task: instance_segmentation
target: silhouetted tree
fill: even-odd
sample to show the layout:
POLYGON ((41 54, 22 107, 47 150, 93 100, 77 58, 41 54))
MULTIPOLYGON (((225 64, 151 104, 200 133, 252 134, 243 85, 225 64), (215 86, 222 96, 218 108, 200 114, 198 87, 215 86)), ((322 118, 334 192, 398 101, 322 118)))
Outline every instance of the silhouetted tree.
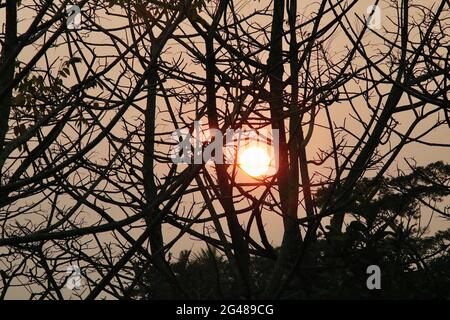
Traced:
POLYGON ((431 221, 448 218, 448 165, 443 161, 421 167, 409 160, 421 152, 434 152, 433 161, 444 159, 450 122, 448 97, 449 51, 448 1, 440 0, 430 5, 407 0, 374 2, 383 8, 383 22, 379 29, 368 27, 366 10, 359 14, 361 0, 302 2, 291 0, 257 1, 207 0, 109 0, 89 1, 47 0, 0 1, 0 298, 8 298, 25 289, 30 299, 65 299, 74 294, 80 299, 113 298, 247 298, 370 297, 365 285, 366 266, 378 263, 384 270, 385 297, 417 297, 428 292, 445 298, 448 233, 443 231, 424 236, 429 229, 424 212, 432 212, 431 221), (249 178, 237 163, 174 163, 171 153, 180 141, 171 135, 178 129, 194 134, 199 120, 202 131, 214 133, 200 144, 207 150, 231 129, 279 130, 278 170, 271 176, 249 178), (79 290, 65 290, 71 264, 80 267, 84 284, 79 290), (66 5, 77 4, 82 11, 81 29, 69 29, 66 5), (410 278, 422 285, 425 278, 430 280, 423 289, 407 290, 410 278), (405 171, 390 177, 396 166, 405 171))

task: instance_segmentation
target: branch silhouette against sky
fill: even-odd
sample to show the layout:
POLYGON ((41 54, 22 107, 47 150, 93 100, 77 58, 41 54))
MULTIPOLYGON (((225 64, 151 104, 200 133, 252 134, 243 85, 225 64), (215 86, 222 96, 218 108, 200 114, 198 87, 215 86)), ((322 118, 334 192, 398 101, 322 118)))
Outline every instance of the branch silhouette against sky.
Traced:
POLYGON ((172 0, 78 0, 0 0, 0 299, 206 299, 410 298, 425 297, 448 298, 449 271, 450 105, 448 100, 450 53, 450 2, 446 0, 330 0, 308 1, 284 0, 172 0), (368 266, 378 265, 383 275, 383 290, 369 290, 366 284, 368 266))

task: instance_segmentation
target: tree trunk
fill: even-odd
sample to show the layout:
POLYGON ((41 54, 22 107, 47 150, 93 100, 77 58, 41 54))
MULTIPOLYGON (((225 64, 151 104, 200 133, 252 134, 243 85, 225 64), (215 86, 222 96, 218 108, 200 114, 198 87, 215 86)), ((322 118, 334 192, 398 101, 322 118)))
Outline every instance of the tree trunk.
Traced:
MULTIPOLYGON (((8 84, 12 82, 14 78, 15 61, 16 61, 15 57, 11 57, 17 44, 17 2, 14 0, 6 0, 6 23, 5 40, 0 60, 0 69, 5 70, 5 72, 0 74, 0 88, 8 87, 8 84), (11 61, 8 66, 3 65, 9 61, 11 61)), ((8 125, 11 108, 12 98, 12 89, 9 89, 5 94, 0 97, 0 152, 3 151, 5 144, 5 140, 8 129, 8 125)), ((0 163, 0 174, 2 171, 3 163, 0 163)))
MULTIPOLYGON (((243 230, 236 215, 232 197, 233 192, 231 184, 228 180, 228 176, 226 164, 222 163, 215 163, 220 194, 219 200, 225 212, 227 222, 232 242, 233 252, 236 260, 238 275, 238 282, 241 296, 251 297, 249 264, 250 262, 248 244, 245 239, 243 230)), ((206 100, 208 120, 210 129, 219 130, 216 101, 215 74, 215 62, 213 32, 210 32, 206 39, 206 100)))
MULTIPOLYGON (((283 81, 283 58, 282 54, 284 3, 284 0, 275 0, 271 33, 271 41, 269 57, 267 65, 269 74, 270 88, 270 107, 272 130, 279 130, 279 166, 277 174, 277 179, 279 190, 280 202, 283 216, 284 232, 283 239, 278 258, 272 276, 266 289, 266 296, 272 296, 276 291, 290 263, 294 262, 301 241, 301 237, 297 221, 297 203, 298 195, 293 196, 295 192, 290 192, 290 188, 298 189, 298 161, 296 156, 291 168, 293 172, 290 172, 289 160, 284 121, 283 116, 283 90, 284 86, 283 81), (289 178, 291 173, 295 175, 289 178)), ((291 152, 297 153, 297 146, 293 146, 291 152)), ((292 121, 291 126, 295 126, 292 121)))

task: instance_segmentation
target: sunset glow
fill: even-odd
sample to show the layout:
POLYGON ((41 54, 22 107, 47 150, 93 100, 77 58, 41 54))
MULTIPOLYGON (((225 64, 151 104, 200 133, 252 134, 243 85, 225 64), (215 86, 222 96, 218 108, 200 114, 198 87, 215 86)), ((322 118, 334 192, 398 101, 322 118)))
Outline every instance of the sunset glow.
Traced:
POLYGON ((243 171, 244 171, 249 175, 253 177, 259 177, 265 175, 269 171, 271 160, 269 155, 267 151, 263 148, 255 146, 245 148, 242 152, 239 157, 239 165, 243 171))

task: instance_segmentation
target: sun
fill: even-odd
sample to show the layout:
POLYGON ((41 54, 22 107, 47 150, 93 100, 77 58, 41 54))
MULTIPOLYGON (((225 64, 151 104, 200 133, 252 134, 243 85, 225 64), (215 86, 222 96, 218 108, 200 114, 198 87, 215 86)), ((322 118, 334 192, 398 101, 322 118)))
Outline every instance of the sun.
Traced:
POLYGON ((271 159, 267 151, 263 148, 255 146, 251 146, 244 149, 240 154, 238 158, 239 167, 249 175, 253 177, 259 177, 265 175, 269 170, 271 162, 271 159))

